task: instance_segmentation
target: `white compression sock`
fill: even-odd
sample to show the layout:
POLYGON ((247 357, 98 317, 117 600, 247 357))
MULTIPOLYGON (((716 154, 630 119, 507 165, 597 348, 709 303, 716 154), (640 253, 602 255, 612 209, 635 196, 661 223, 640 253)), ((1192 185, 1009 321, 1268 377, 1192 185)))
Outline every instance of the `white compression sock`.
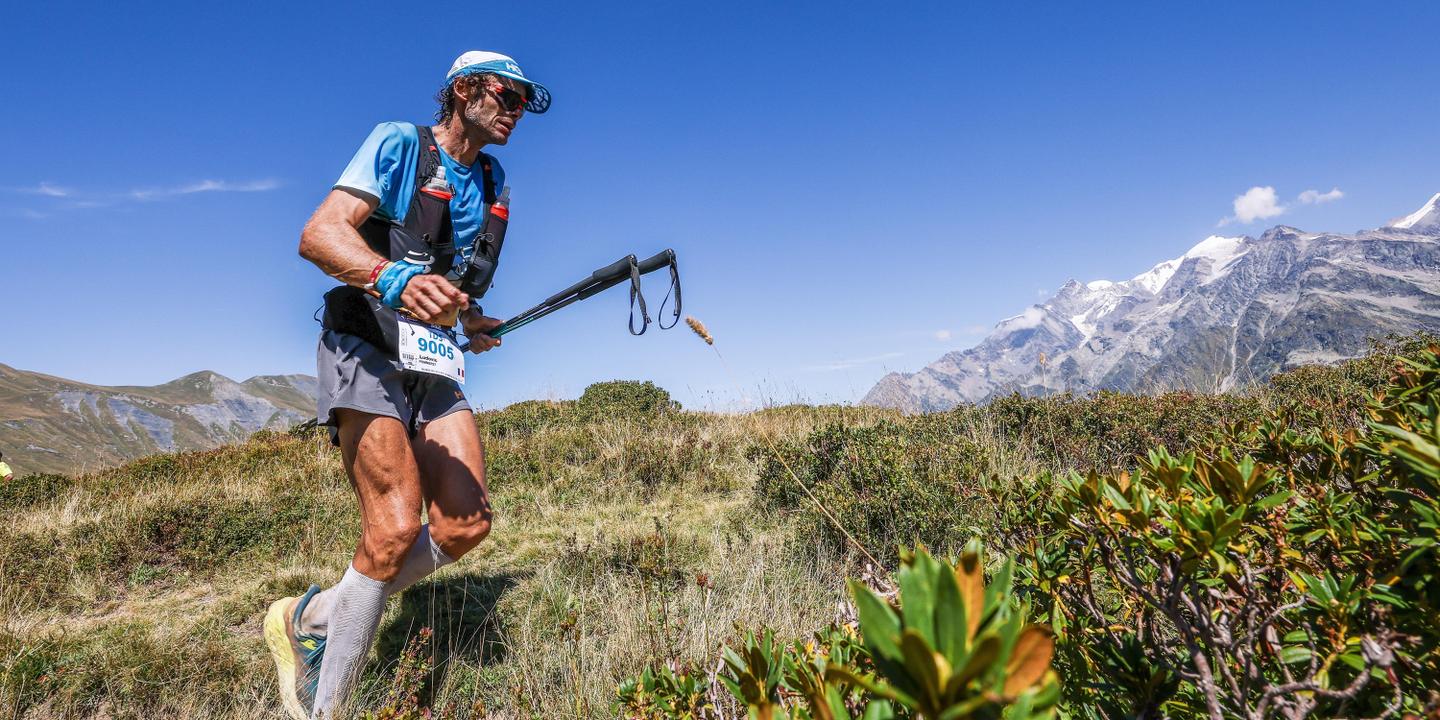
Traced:
POLYGON ((385 607, 385 583, 368 577, 357 571, 352 565, 338 584, 330 589, 334 594, 330 617, 330 631, 327 636, 311 718, 330 717, 346 703, 359 673, 363 666, 385 607))
POLYGON ((390 597, 400 592, 444 566, 455 562, 432 540, 428 523, 421 526, 421 531, 415 542, 410 548, 399 572, 386 586, 386 596, 390 597))
MULTIPOLYGON (((424 524, 416 540, 409 550, 396 577, 384 586, 387 598, 407 588, 442 567, 454 562, 431 538, 428 524, 424 524)), ((301 632, 318 635, 326 635, 337 585, 317 593, 307 606, 301 620, 301 632)))

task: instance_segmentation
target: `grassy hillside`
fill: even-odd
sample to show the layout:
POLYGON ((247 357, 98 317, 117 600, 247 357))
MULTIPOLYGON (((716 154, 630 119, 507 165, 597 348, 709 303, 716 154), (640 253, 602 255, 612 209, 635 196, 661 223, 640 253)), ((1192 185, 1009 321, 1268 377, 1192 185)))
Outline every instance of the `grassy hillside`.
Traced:
POLYGON ((212 372, 197 372, 157 386, 98 386, 0 365, 0 450, 17 473, 51 472, 73 474, 112 466, 157 452, 211 448, 245 439, 259 428, 286 428, 314 414, 314 378, 302 375, 258 376, 239 383, 212 372))
MULTIPOLYGON (((800 638, 853 616, 842 579, 867 575, 874 586, 886 585, 854 545, 894 568, 897 546, 919 541, 945 553, 980 535, 1000 545, 1030 523, 1041 525, 1044 503, 1027 501, 1057 485, 1052 472, 1123 469, 1156 444, 1181 452, 1216 434, 1280 417, 1293 428, 1361 428, 1367 401, 1394 371, 1394 348, 1338 368, 1302 368, 1242 394, 1007 398, 987 406, 916 418, 863 408, 787 406, 736 416, 681 411, 653 386, 625 383, 595 385, 574 403, 529 402, 476 416, 486 444, 497 517, 492 537, 474 553, 392 601, 381 629, 378 655, 364 677, 364 704, 394 714, 410 694, 446 716, 516 718, 655 716, 641 704, 617 705, 617 689, 648 667, 690 672, 715 687, 719 647, 762 625, 783 639, 800 638), (397 670, 396 660, 429 627, 429 646, 397 670), (816 511, 810 494, 828 509, 830 518, 816 511)), ((355 505, 335 452, 320 434, 266 432, 243 444, 202 452, 154 456, 111 470, 74 477, 34 474, 0 489, 0 712, 29 717, 279 716, 272 669, 260 635, 260 618, 269 600, 340 576, 358 534, 355 505)))

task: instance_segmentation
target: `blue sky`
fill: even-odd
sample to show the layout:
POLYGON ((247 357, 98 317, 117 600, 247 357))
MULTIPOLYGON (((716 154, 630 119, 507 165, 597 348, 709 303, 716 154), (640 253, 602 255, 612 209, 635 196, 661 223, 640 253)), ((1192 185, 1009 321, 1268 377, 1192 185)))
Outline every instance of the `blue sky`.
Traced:
MULTIPOLYGON (((1434 37, 1440 6, 1428 2, 1364 3, 561 3, 431 4, 428 13, 380 3, 27 3, 8 8, 0 134, 10 139, 0 171, 0 284, 8 307, 0 318, 0 363, 101 384, 153 384, 205 368, 239 379, 256 374, 314 372, 315 309, 330 280, 295 255, 299 229, 375 122, 427 119, 450 61, 469 48, 509 52, 556 96, 550 114, 525 117, 501 157, 515 194, 503 268, 486 306, 506 317, 617 257, 674 246, 680 256, 687 312, 707 322, 736 377, 732 382, 706 346, 681 329, 632 339, 625 330, 626 296, 618 288, 515 333, 500 350, 470 360, 468 394, 486 408, 530 397, 574 397, 590 381, 652 378, 693 408, 756 401, 855 401, 887 370, 910 370, 977 341, 987 327, 1035 302, 1068 279, 1126 279, 1218 232, 1257 234, 1277 222, 1315 230, 1355 231, 1412 211, 1440 188, 1434 128, 1440 110, 1434 37), (1216 228, 1236 197, 1253 187, 1274 187, 1282 215, 1216 228), (1306 205, 1297 196, 1337 188, 1343 198, 1306 205)), ((665 290, 658 276, 647 287, 655 304, 665 290)))

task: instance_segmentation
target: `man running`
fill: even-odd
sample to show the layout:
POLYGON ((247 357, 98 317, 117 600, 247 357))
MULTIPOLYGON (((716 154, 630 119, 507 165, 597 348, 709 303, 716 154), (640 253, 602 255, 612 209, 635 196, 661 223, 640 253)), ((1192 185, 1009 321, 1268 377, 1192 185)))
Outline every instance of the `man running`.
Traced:
POLYGON ((0 453, 0 481, 8 482, 13 479, 13 474, 10 467, 3 460, 3 453, 0 453))
POLYGON ((285 708, 294 720, 340 714, 369 651, 386 599, 476 547, 491 530, 492 512, 486 489, 483 448, 474 419, 457 380, 464 380, 463 358, 449 337, 431 327, 460 325, 476 353, 501 345, 485 333, 499 325, 444 276, 473 244, 504 181, 499 162, 481 151, 486 145, 505 145, 524 112, 543 113, 551 100, 545 87, 527 79, 513 58, 474 50, 457 58, 438 97, 438 123, 434 128, 387 122, 376 126, 303 230, 299 253, 345 285, 326 294, 325 321, 318 349, 318 418, 339 448, 361 510, 361 537, 352 562, 338 583, 322 591, 314 585, 300 598, 282 598, 271 605, 265 619, 265 635, 276 663, 285 708), (430 522, 421 524, 422 506, 430 522))

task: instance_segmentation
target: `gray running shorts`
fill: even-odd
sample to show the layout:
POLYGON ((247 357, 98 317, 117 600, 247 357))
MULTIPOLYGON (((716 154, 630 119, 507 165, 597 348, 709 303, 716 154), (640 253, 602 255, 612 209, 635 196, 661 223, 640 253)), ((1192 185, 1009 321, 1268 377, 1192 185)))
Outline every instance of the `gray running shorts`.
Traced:
POLYGON ((412 438, 419 426, 456 412, 471 409, 458 383, 448 378, 405 370, 400 362, 358 337, 326 329, 322 331, 317 351, 318 400, 317 419, 320 425, 328 426, 332 443, 338 444, 338 420, 334 411, 343 408, 395 418, 405 424, 412 438))

